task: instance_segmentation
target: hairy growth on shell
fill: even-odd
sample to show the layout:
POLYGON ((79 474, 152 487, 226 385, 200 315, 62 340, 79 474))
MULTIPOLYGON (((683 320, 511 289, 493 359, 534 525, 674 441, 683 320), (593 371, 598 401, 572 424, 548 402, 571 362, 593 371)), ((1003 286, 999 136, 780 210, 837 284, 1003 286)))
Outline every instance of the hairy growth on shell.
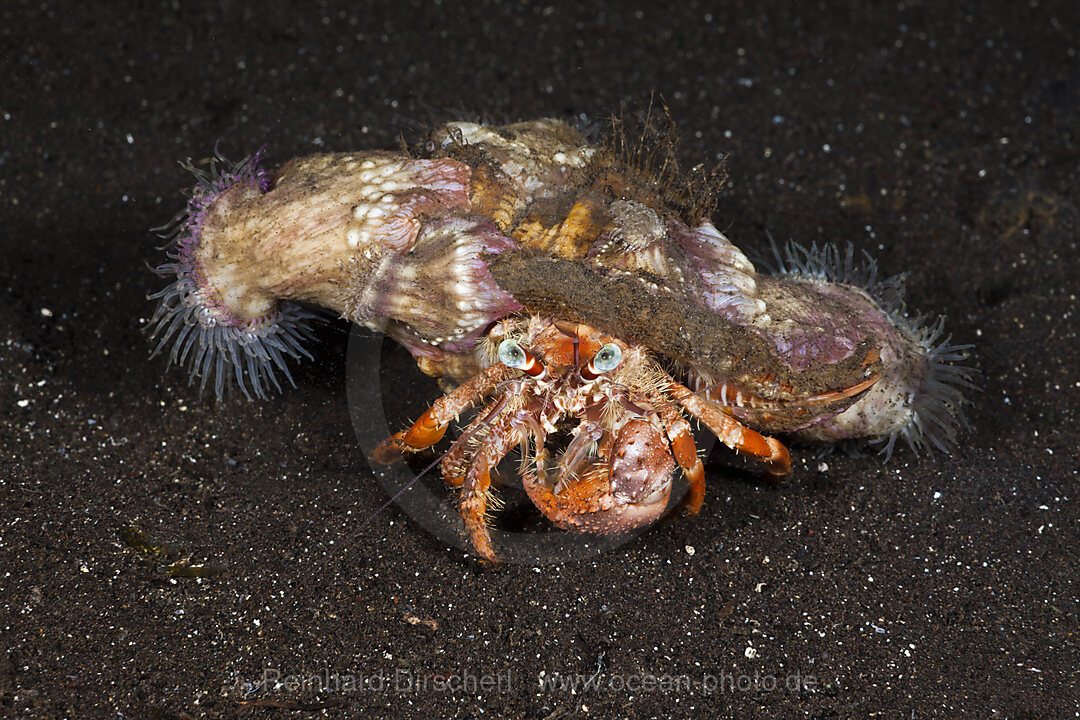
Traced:
POLYGON ((880 446, 879 453, 891 458, 897 439, 901 436, 914 451, 931 446, 947 454, 958 446, 958 430, 968 425, 963 408, 972 402, 962 394, 964 390, 978 390, 973 381, 977 374, 975 369, 961 364, 969 358, 970 344, 954 344, 944 330, 945 318, 909 313, 905 301, 904 274, 879 279, 877 263, 865 250, 862 258, 856 258, 854 246, 850 244, 842 251, 834 244, 803 246, 793 241, 788 242, 781 250, 770 237, 774 258, 763 263, 774 275, 851 286, 865 291, 903 337, 920 349, 926 366, 925 376, 921 384, 910 388, 908 396, 910 419, 896 431, 868 439, 870 444, 880 446))
POLYGON ((602 146, 603 152, 594 164, 595 169, 601 170, 605 160, 615 165, 619 174, 627 174, 651 192, 663 203, 677 209, 688 226, 693 227, 710 219, 716 208, 717 195, 728 177, 723 161, 712 164, 700 163, 686 170, 679 158, 679 142, 676 126, 665 103, 661 102, 662 110, 654 112, 652 101, 646 109, 627 118, 625 111, 611 117, 611 129, 602 146))
POLYGON ((171 345, 168 361, 187 368, 190 384, 199 378, 200 395, 210 384, 219 400, 236 383, 245 396, 265 398, 270 387, 282 389, 275 372, 279 371, 293 384, 285 359, 312 356, 303 348, 303 342, 311 336, 311 320, 320 316, 294 303, 281 302, 271 314, 251 319, 239 318, 228 309, 205 283, 202 270, 194 255, 200 239, 200 230, 208 209, 221 194, 242 183, 265 193, 271 186, 271 178, 260 165, 261 151, 232 163, 216 151, 208 169, 196 168, 190 160, 180 164, 196 178, 188 203, 169 223, 155 230, 168 241, 165 246, 169 261, 153 269, 160 277, 176 277, 167 287, 151 296, 158 304, 148 326, 151 340, 157 342, 150 357, 158 355, 171 345))

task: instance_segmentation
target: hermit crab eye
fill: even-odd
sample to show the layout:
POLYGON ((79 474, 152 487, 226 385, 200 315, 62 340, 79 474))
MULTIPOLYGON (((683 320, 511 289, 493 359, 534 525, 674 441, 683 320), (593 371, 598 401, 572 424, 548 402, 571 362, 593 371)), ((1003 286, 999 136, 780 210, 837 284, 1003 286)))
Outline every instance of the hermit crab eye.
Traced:
POLYGON ((517 369, 524 369, 528 363, 528 356, 524 349, 514 340, 510 339, 505 339, 499 344, 497 353, 500 362, 509 367, 517 369))
POLYGON ((597 352, 590 363, 591 369, 599 373, 603 373, 613 370, 621 363, 622 357, 621 349, 615 343, 607 343, 597 352))
POLYGON ((505 339, 499 344, 497 353, 499 360, 507 367, 521 370, 530 376, 539 379, 544 377, 546 373, 546 367, 517 342, 511 339, 505 339))

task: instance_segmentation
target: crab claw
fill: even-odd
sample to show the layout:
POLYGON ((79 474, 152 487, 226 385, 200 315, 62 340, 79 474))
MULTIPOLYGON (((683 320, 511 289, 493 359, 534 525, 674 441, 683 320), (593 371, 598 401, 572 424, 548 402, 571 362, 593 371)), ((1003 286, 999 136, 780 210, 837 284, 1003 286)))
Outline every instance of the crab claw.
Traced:
POLYGON ((557 483, 550 482, 545 469, 546 453, 542 450, 537 454, 535 471, 524 474, 523 485, 528 495, 546 517, 562 529, 601 534, 615 534, 645 527, 656 521, 664 513, 670 494, 675 464, 663 433, 645 420, 631 420, 620 429, 609 450, 604 453, 602 441, 600 454, 590 461, 575 462, 561 467, 557 483))
POLYGON ((432 407, 426 410, 417 420, 409 430, 397 433, 381 443, 374 451, 372 456, 375 461, 381 464, 390 464, 401 458, 402 454, 416 452, 436 444, 445 434, 447 425, 439 421, 436 416, 436 409, 432 407))

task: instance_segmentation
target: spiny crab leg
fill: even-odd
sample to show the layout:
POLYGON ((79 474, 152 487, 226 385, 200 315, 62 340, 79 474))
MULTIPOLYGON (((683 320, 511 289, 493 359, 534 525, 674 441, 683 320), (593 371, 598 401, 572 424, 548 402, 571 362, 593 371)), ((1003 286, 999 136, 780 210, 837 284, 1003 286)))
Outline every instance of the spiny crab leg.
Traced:
POLYGON ((440 465, 442 475, 446 483, 453 487, 461 487, 464 481, 471 455, 477 442, 482 442, 490 428, 492 418, 490 409, 498 405, 497 401, 493 401, 474 417, 457 442, 453 443, 443 456, 440 465))
POLYGON ((598 423, 593 423, 582 422, 576 430, 576 435, 560 455, 559 460, 560 471, 553 490, 557 494, 575 480, 579 473, 580 465, 592 454, 607 458, 607 452, 614 439, 600 427, 598 423))
POLYGON ((441 439, 451 421, 482 398, 494 392, 500 383, 510 378, 515 372, 503 365, 499 364, 492 366, 461 385, 451 393, 436 400, 413 424, 408 430, 396 433, 377 447, 372 456, 379 463, 388 464, 393 462, 403 453, 417 452, 433 445, 441 439))
MULTIPOLYGON (((440 465, 443 478, 451 487, 462 487, 475 446, 485 441, 493 423, 508 405, 512 406, 511 398, 519 395, 521 390, 515 383, 503 384, 508 390, 506 395, 489 403, 475 417, 458 439, 444 454, 440 465)), ((506 412, 513 412, 519 427, 527 427, 534 436, 541 439, 537 441, 542 444, 546 435, 538 423, 519 410, 510 409, 506 412)), ((528 447, 524 444, 520 455, 524 459, 528 457, 528 447)), ((522 443, 527 436, 522 434, 522 443)))
MULTIPOLYGON (((738 408, 770 409, 795 414, 803 414, 825 405, 857 396, 875 385, 881 378, 881 372, 870 372, 865 379, 851 386, 814 395, 799 397, 795 399, 782 402, 767 400, 726 382, 707 388, 703 393, 704 397, 710 401, 723 407, 738 408)), ((876 352, 870 356, 876 361, 877 356, 876 352)), ((763 383, 768 378, 761 378, 763 383)))
POLYGON ((685 512, 690 515, 696 515, 700 510, 704 501, 705 485, 703 464, 698 455, 690 424, 686 420, 673 406, 666 402, 659 402, 655 404, 665 427, 665 431, 672 449, 674 458, 686 476, 689 487, 688 493, 683 505, 685 512))
POLYGON ((486 522, 487 508, 491 482, 490 473, 501 461, 509 451, 521 441, 521 431, 514 427, 514 413, 505 411, 495 420, 484 442, 480 443, 468 467, 462 489, 460 511, 467 531, 478 554, 489 563, 497 561, 486 522))
POLYGON ((672 380, 668 387, 673 399, 683 408, 703 423, 727 446, 741 453, 762 461, 770 474, 778 476, 786 475, 790 470, 790 458, 786 447, 774 438, 765 437, 724 413, 716 406, 708 402, 680 383, 672 380))

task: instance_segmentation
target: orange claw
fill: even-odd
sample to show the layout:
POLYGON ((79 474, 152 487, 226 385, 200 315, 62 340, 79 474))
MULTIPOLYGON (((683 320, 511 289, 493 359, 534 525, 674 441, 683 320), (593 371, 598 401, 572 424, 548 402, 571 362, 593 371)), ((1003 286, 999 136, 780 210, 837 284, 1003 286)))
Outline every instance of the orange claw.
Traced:
POLYGON ((768 438, 729 417, 721 415, 721 432, 717 434, 720 440, 736 451, 752 457, 763 462, 768 473, 777 476, 786 475, 790 470, 790 456, 785 446, 774 438, 768 438))
POLYGON ((676 402, 709 428, 724 444, 733 449, 763 462, 768 473, 778 476, 786 475, 790 470, 790 456, 785 446, 774 438, 767 438, 724 413, 715 405, 705 400, 685 387, 673 382, 672 389, 681 396, 676 398, 676 402))
POLYGON ((415 452, 428 448, 441 440, 450 421, 476 402, 492 392, 500 382, 507 380, 514 371, 501 364, 491 367, 461 385, 451 393, 440 398, 427 409, 420 416, 407 431, 397 433, 381 443, 373 452, 373 460, 383 464, 388 464, 400 459, 401 454, 415 452))
POLYGON ((774 438, 765 438, 772 453, 768 458, 761 458, 766 465, 767 472, 778 477, 788 474, 791 466, 789 453, 787 449, 784 445, 774 438))
POLYGON ((438 422, 434 417, 436 411, 434 406, 424 411, 408 431, 396 433, 377 447, 373 454, 373 459, 382 464, 389 464, 400 458, 401 454, 422 450, 435 444, 444 436, 448 424, 438 422))

